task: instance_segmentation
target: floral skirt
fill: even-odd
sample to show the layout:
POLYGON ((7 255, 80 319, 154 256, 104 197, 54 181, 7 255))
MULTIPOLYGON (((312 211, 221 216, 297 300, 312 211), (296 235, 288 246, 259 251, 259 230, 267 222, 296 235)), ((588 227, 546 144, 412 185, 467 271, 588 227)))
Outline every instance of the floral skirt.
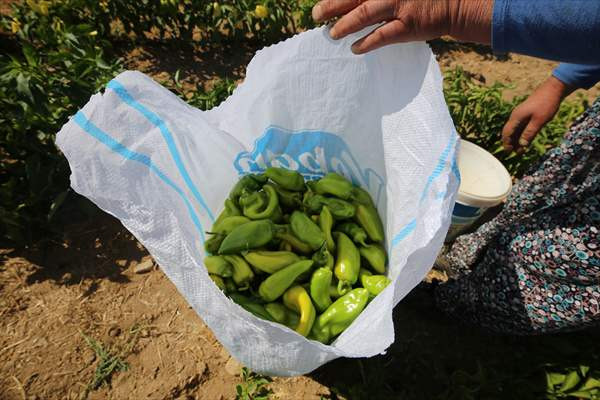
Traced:
POLYGON ((473 233, 459 237, 451 247, 446 257, 452 268, 463 272, 459 277, 437 287, 435 295, 438 306, 446 312, 457 318, 493 331, 514 334, 534 334, 581 329, 590 326, 600 326, 600 246, 598 241, 600 225, 600 97, 572 126, 560 146, 550 151, 515 186, 500 214, 473 233))

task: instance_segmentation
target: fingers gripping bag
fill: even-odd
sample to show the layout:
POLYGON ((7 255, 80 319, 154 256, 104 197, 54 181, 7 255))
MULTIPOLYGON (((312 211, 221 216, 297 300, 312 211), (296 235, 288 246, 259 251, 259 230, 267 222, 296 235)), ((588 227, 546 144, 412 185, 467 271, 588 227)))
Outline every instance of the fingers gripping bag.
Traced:
POLYGON ((69 120, 57 135, 57 144, 70 162, 72 188, 121 221, 149 251, 158 264, 227 350, 247 367, 264 374, 290 376, 307 373, 337 357, 370 357, 384 352, 394 341, 392 310, 397 303, 422 280, 434 262, 448 229, 459 180, 456 164, 457 136, 443 97, 441 72, 432 52, 425 43, 396 44, 359 56, 352 54, 349 47, 364 31, 338 41, 330 40, 326 26, 306 32, 257 52, 247 67, 246 79, 224 103, 208 112, 195 109, 144 74, 130 71, 120 74, 69 120), (210 279, 202 262, 206 254, 202 245, 232 186, 244 174, 261 172, 273 165, 298 171, 307 179, 314 179, 334 170, 371 193, 385 226, 389 285, 330 346, 306 338, 282 325, 259 319, 228 299, 210 279))

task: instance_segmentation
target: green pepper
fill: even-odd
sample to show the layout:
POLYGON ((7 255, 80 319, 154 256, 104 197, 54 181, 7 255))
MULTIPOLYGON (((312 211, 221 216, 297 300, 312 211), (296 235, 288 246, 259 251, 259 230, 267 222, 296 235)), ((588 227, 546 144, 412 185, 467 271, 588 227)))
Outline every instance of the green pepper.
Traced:
POLYGON ((268 200, 265 192, 259 191, 252 192, 250 191, 244 191, 239 198, 239 204, 242 210, 242 213, 244 213, 244 209, 249 210, 255 212, 266 207, 268 200))
POLYGON ((326 267, 333 270, 335 260, 332 254, 328 250, 326 245, 323 245, 320 250, 314 253, 312 259, 315 263, 315 265, 322 267, 326 267))
POLYGON ((299 275, 311 269, 313 264, 313 260, 301 260, 282 269, 274 273, 265 279, 260 285, 258 291, 261 298, 268 302, 273 301, 279 297, 292 285, 299 275))
POLYGON ((265 308, 265 306, 245 296, 238 293, 232 293, 228 295, 233 301, 249 312, 258 317, 272 322, 276 322, 267 311, 265 308))
POLYGON ((293 249, 290 243, 284 240, 280 240, 279 247, 279 251, 283 251, 292 252, 293 249))
POLYGON ((232 293, 237 291, 237 287, 234 282, 233 279, 229 278, 225 278, 224 280, 227 294, 228 293, 232 293))
POLYGON ((254 279, 254 274, 252 270, 248 264, 241 256, 235 255, 228 255, 224 256, 225 260, 232 265, 233 269, 232 279, 238 287, 239 290, 245 290, 249 288, 249 283, 254 279))
POLYGON ((283 220, 283 213, 281 208, 279 204, 275 209, 273 213, 267 218, 269 219, 276 223, 281 223, 283 220))
POLYGON ((289 225, 279 225, 280 229, 276 232, 276 237, 287 243, 297 252, 304 254, 308 254, 313 252, 310 246, 302 241, 293 234, 289 225))
POLYGON ((355 215, 356 210, 354 205, 344 200, 336 198, 330 198, 320 195, 306 195, 303 200, 303 204, 310 213, 320 213, 324 205, 327 206, 334 218, 341 220, 351 218, 355 215))
POLYGON ((215 221, 213 225, 214 227, 218 224, 224 219, 228 217, 236 216, 240 216, 241 212, 234 202, 230 199, 226 199, 224 203, 225 206, 224 209, 219 215, 215 221))
POLYGON ((256 192, 246 198, 240 198, 240 203, 243 207, 243 212, 245 216, 253 220, 270 218, 277 210, 279 206, 279 202, 277 193, 272 185, 266 184, 263 187, 263 191, 266 196, 252 196, 257 193, 262 194, 261 192, 256 192), (265 205, 264 197, 268 198, 265 205), (252 198, 251 202, 245 200, 252 198))
POLYGON ((382 292, 392 281, 384 275, 374 275, 369 271, 365 269, 361 268, 359 275, 360 280, 363 287, 368 290, 372 297, 376 296, 382 292))
POLYGON ((263 182, 260 182, 265 178, 250 174, 242 177, 236 184, 232 189, 229 195, 229 199, 231 199, 234 204, 237 203, 239 198, 245 191, 250 192, 254 192, 259 191, 261 187, 263 182))
POLYGON ((312 190, 319 194, 325 194, 332 195, 345 200, 351 197, 353 190, 353 186, 350 182, 340 175, 336 173, 329 173, 322 178, 316 181, 313 185, 312 190))
POLYGON ((226 291, 226 286, 224 281, 223 278, 217 275, 212 274, 208 274, 211 279, 221 291, 226 291))
POLYGON ((338 284, 334 282, 330 285, 329 289, 329 293, 330 297, 336 299, 344 295, 349 292, 352 289, 349 287, 340 288, 338 284))
POLYGON ((231 264, 227 262, 223 256, 208 256, 204 258, 204 263, 208 272, 208 273, 222 277, 231 277, 233 273, 233 268, 231 264))
POLYGON ((341 297, 334 302, 316 319, 311 332, 311 336, 323 343, 328 344, 334 338, 346 329, 355 320, 365 307, 369 299, 369 293, 367 289, 361 288, 356 288, 341 297))
POLYGON ((212 234, 204 243, 204 247, 207 252, 211 254, 217 254, 222 243, 226 235, 222 234, 212 234))
POLYGON ((275 321, 288 327, 294 329, 297 325, 299 321, 299 317, 297 314, 280 303, 271 302, 264 305, 266 310, 275 321))
POLYGON ((310 181, 306 181, 306 186, 308 189, 306 193, 305 191, 304 198, 305 198, 308 196, 316 194, 315 187, 317 181, 316 180, 312 180, 310 181))
POLYGON ((260 271, 272 274, 287 266, 292 264, 300 260, 300 257, 294 253, 289 251, 253 251, 243 254, 243 256, 247 262, 260 271))
POLYGON ((366 232, 370 240, 377 242, 382 242, 384 239, 384 232, 383 225, 380 218, 378 213, 375 207, 370 206, 362 204, 357 204, 355 218, 358 223, 366 232))
POLYGON ((382 245, 376 244, 369 245, 363 246, 359 248, 360 255, 365 258, 368 262, 372 269, 381 274, 385 274, 386 270, 385 266, 386 264, 386 254, 385 250, 382 245))
POLYGON ((335 242, 332 237, 331 232, 334 223, 333 216, 327 205, 324 205, 321 210, 318 221, 320 227, 322 231, 325 236, 328 251, 332 253, 335 249, 335 242))
POLYGON ((320 248, 325 241, 325 237, 323 233, 317 225, 304 213, 300 211, 294 211, 290 218, 290 224, 292 232, 302 241, 308 244, 312 250, 316 250, 320 248))
POLYGON ((214 224, 211 233, 228 234, 236 227, 251 221, 249 218, 242 216, 231 216, 223 219, 219 222, 214 224))
POLYGON ((300 318, 297 325, 294 327, 295 331, 305 337, 310 333, 316 317, 316 312, 308 293, 302 286, 297 285, 287 290, 283 296, 283 301, 284 305, 300 314, 300 318))
POLYGON ((330 297, 329 290, 332 280, 333 274, 330 268, 322 267, 314 271, 311 278, 310 285, 310 295, 318 311, 322 312, 330 306, 332 302, 330 297))
POLYGON ((263 173, 259 173, 261 174, 249 174, 249 176, 261 185, 263 185, 268 182, 268 177, 263 173))
POLYGON ((351 222, 346 222, 336 227, 337 230, 344 233, 352 239, 356 243, 366 246, 365 242, 367 238, 366 232, 359 226, 355 223, 351 222))
POLYGON ((355 186, 353 189, 351 199, 355 201, 354 202, 375 208, 375 205, 369 193, 365 190, 359 187, 355 186))
POLYGON ((271 302, 264 305, 265 309, 269 313, 273 320, 281 324, 285 324, 287 320, 287 311, 288 311, 286 307, 280 303, 271 302))
POLYGON ((271 180, 283 188, 288 190, 295 191, 304 191, 304 179, 301 174, 296 171, 289 170, 282 168, 272 167, 268 167, 263 175, 267 176, 271 180))
POLYGON ((360 268, 360 253, 352 241, 344 233, 336 232, 337 240, 337 255, 334 269, 335 277, 339 280, 338 285, 341 293, 344 287, 350 287, 357 282, 360 268))
POLYGON ((273 238, 278 229, 276 227, 271 220, 258 220, 256 221, 252 221, 236 227, 223 239, 218 251, 219 254, 232 254, 257 248, 268 244, 273 238))
POLYGON ((302 204, 302 197, 300 192, 291 191, 283 188, 278 185, 273 185, 274 188, 279 196, 279 200, 281 205, 288 210, 292 210, 300 208, 302 204))

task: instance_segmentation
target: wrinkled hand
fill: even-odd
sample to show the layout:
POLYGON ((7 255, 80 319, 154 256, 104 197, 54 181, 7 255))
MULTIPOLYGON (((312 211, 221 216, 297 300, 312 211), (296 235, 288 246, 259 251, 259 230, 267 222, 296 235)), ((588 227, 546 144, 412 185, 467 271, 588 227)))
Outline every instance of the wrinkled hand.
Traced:
POLYGON ((318 22, 341 16, 330 31, 331 38, 338 39, 372 25, 386 22, 353 44, 352 51, 358 54, 364 53, 392 43, 427 40, 450 34, 460 40, 490 43, 493 0, 322 0, 313 8, 312 17, 318 22))
POLYGON ((554 116, 558 110, 563 99, 574 90, 556 78, 552 76, 543 83, 523 102, 513 110, 508 121, 505 125, 502 132, 502 142, 506 151, 515 151, 519 154, 523 153, 539 132, 554 116))

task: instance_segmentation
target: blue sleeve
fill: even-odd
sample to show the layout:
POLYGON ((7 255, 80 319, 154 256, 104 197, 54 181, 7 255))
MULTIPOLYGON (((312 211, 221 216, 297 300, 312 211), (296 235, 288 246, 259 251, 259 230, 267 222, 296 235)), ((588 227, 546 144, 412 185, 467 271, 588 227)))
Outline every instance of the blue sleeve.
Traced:
POLYGON ((580 64, 561 63, 553 72, 553 76, 554 76, 565 84, 580 88, 588 89, 600 81, 600 65, 580 64))
POLYGON ((495 0, 493 12, 492 29, 492 48, 498 52, 514 52, 559 61, 582 64, 600 64, 600 0, 495 0))

